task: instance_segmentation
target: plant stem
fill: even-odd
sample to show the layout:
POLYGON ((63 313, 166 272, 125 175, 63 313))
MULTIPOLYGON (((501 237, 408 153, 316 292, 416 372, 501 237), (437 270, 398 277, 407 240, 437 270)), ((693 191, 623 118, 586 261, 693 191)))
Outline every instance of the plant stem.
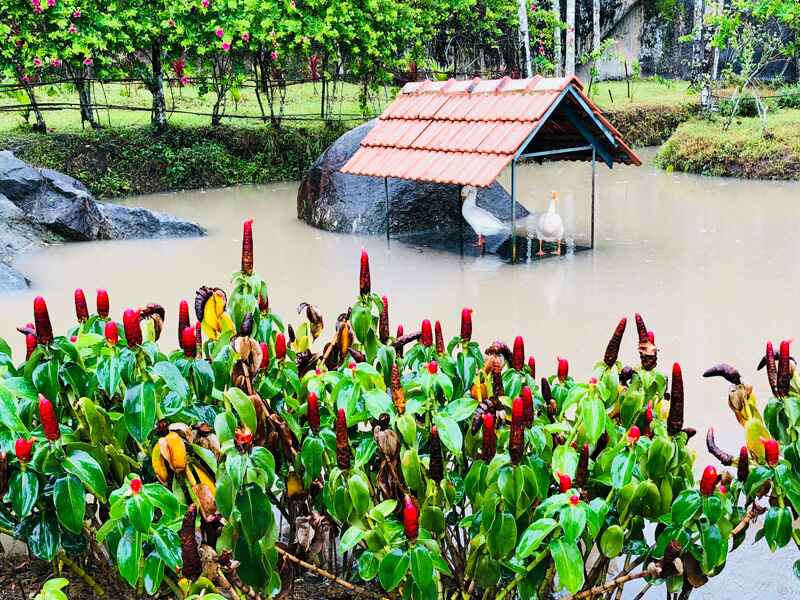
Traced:
POLYGON ((519 574, 501 590, 495 598, 495 600, 503 600, 510 593, 514 590, 514 589, 530 571, 537 567, 542 560, 549 554, 549 548, 540 552, 530 564, 526 567, 525 572, 519 574))
POLYGON ((58 559, 87 584, 94 592, 98 597, 103 598, 107 597, 106 591, 82 568, 68 557, 63 550, 59 554, 58 559))
POLYGON ((600 586, 593 587, 587 590, 582 591, 577 594, 563 598, 563 600, 580 600, 602 595, 611 590, 623 585, 633 580, 645 577, 658 577, 661 570, 659 566, 655 563, 651 563, 647 568, 635 574, 629 574, 623 575, 611 580, 600 586))

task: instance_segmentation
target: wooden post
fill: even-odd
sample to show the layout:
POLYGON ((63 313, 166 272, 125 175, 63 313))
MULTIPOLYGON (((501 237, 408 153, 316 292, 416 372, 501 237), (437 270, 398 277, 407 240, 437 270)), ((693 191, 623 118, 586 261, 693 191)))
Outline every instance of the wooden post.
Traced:
POLYGON ((388 245, 390 238, 390 201, 388 187, 388 178, 384 177, 385 198, 386 204, 386 237, 388 245))
POLYGON ((512 242, 512 264, 516 263, 517 248, 516 243, 516 187, 517 189, 516 180, 516 158, 513 158, 511 165, 511 183, 512 215, 511 242, 512 242))
POLYGON ((596 184, 596 151, 593 147, 592 152, 592 159, 591 166, 592 164, 591 185, 591 214, 590 237, 590 248, 594 249, 595 229, 595 206, 596 184))

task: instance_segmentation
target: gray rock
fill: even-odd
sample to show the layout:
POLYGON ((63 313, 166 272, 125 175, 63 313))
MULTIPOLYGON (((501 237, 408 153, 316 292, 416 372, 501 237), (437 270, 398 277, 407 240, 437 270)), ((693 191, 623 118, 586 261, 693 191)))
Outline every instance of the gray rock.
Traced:
POLYGON ((165 237, 187 237, 205 235, 205 230, 196 224, 142 208, 135 208, 96 202, 87 188, 76 179, 49 169, 35 169, 17 158, 10 151, 0 151, 0 265, 0 291, 18 289, 27 285, 25 278, 10 267, 10 262, 17 253, 56 242, 165 237))
MULTIPOLYGON (((375 119, 344 134, 319 157, 301 182, 297 197, 297 216, 315 227, 336 232, 378 234, 386 231, 386 198, 383 178, 345 174, 338 171, 356 151, 361 141, 375 124, 375 119)), ((465 235, 472 235, 471 230, 461 217, 460 187, 455 185, 427 183, 398 179, 388 179, 390 204, 391 234, 396 235, 426 232, 430 233, 457 232, 463 226, 465 235)), ((511 197, 496 181, 491 187, 478 189, 477 204, 502 220, 511 220, 511 197)), ((517 202, 517 218, 523 218, 530 213, 517 202)))

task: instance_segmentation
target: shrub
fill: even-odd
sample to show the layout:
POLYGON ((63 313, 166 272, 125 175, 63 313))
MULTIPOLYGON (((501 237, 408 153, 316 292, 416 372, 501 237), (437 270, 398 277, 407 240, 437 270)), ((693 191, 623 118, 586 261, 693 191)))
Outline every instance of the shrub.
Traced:
POLYGON ((684 426, 684 381, 678 363, 672 366, 670 382, 657 368, 658 347, 640 314, 634 318, 641 365, 632 369, 617 360, 628 320, 622 318, 589 379, 575 379, 566 359, 558 359, 556 374, 537 379, 535 359, 526 355, 522 338, 481 349, 472 336, 472 311, 464 308, 460 333, 446 343, 440 325, 423 319, 419 332, 391 336, 388 299, 373 293, 368 256, 362 251, 357 300, 337 318, 323 346, 324 319, 313 305, 299 304, 300 322, 291 327, 270 310, 266 283, 252 272, 252 221, 244 225, 241 271, 234 275, 232 293, 202 285, 196 293, 194 326, 185 303, 168 338, 179 340, 179 351, 162 351, 166 312, 158 304, 124 311, 121 324, 109 318, 107 294, 98 293, 98 314, 90 314, 83 292, 75 293, 77 323, 63 336, 54 337, 45 300, 35 299, 33 323, 21 328, 27 339, 27 359, 15 363, 7 343, 0 341, 0 482, 4 484, 0 529, 26 543, 35 558, 59 559, 86 581, 106 553, 128 585, 153 596, 164 587, 177 596, 196 597, 206 592, 274 596, 292 581, 296 563, 331 579, 333 545, 355 560, 357 578, 408 598, 448 598, 455 594, 531 598, 564 587, 571 595, 601 584, 607 592, 639 577, 674 591, 691 589, 720 573, 760 507, 756 500, 768 493, 774 501, 761 530, 771 549, 796 541, 789 507, 800 508, 799 462, 796 447, 800 380, 789 359, 787 341, 766 364, 776 395, 760 418, 751 389, 721 367, 734 386, 729 399, 744 423, 747 445, 738 459, 738 481, 708 465, 698 485, 687 443, 695 431, 684 426), (604 582, 611 559, 625 555, 628 576, 604 582), (288 545, 280 544, 274 508, 290 522, 288 545), (66 555, 80 555, 90 566, 82 570, 66 555))
POLYGON ((800 109, 800 84, 793 85, 781 86, 777 91, 777 97, 776 101, 778 106, 782 108, 793 109, 800 109))

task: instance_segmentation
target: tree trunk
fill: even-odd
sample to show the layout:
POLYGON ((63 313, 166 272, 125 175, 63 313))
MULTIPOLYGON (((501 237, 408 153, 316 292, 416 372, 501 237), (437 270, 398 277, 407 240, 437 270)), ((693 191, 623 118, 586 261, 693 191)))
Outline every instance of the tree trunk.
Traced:
POLYGON ((87 122, 94 129, 100 129, 100 125, 96 119, 94 114, 90 87, 87 83, 84 77, 84 73, 75 73, 71 71, 79 97, 81 121, 82 125, 87 122))
POLYGON ((36 100, 34 91, 32 87, 26 83, 23 83, 24 88, 29 100, 32 112, 34 113, 36 124, 33 130, 43 133, 47 132, 46 122, 36 100))
POLYGON ((600 17, 600 0, 593 0, 592 9, 592 27, 593 25, 592 34, 593 32, 592 41, 592 50, 597 50, 600 46, 601 40, 600 17))
POLYGON ((160 40, 153 43, 151 51, 152 78, 150 84, 150 89, 152 96, 152 101, 151 124, 159 131, 164 131, 167 125, 166 118, 166 104, 163 85, 162 46, 160 40))
POLYGON ((704 0, 694 0, 693 22, 694 40, 693 38, 691 69, 690 78, 692 82, 697 82, 701 79, 704 60, 703 28, 704 6, 704 0))
POLYGON ((575 43, 575 0, 566 0, 566 22, 567 26, 566 37, 565 60, 564 75, 569 76, 574 75, 575 71, 575 54, 576 50, 575 43))
MULTIPOLYGON (((555 66, 554 73, 555 77, 559 77, 563 74, 562 65, 562 55, 561 32, 561 28, 557 26, 554 29, 554 62, 555 66)), ((559 22, 561 22, 561 0, 553 0, 553 11, 555 19, 559 22)))
POLYGON ((523 47, 524 55, 525 77, 532 77, 532 71, 530 47, 530 40, 527 9, 527 0, 518 0, 519 4, 519 34, 521 43, 523 47))

